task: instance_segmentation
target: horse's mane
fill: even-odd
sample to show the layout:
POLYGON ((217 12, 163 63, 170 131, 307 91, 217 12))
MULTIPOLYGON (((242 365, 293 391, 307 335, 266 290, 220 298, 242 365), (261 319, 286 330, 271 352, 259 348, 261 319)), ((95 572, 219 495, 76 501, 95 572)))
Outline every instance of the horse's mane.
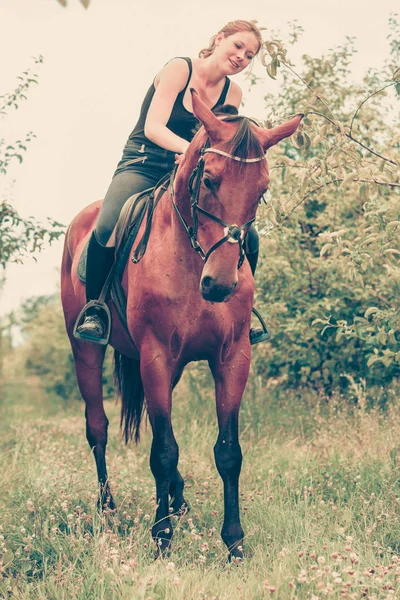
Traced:
MULTIPOLYGON (((234 135, 227 144, 227 151, 232 154, 241 158, 244 158, 252 156, 258 157, 263 155, 264 151, 263 147, 251 126, 252 121, 246 117, 238 115, 231 115, 223 118, 224 121, 232 122, 241 121, 234 135)), ((243 165, 246 163, 241 163, 239 164, 243 165)))
MULTIPOLYGON (((264 150, 252 128, 250 123, 256 123, 244 116, 239 115, 236 107, 232 105, 224 105, 215 110, 216 116, 221 117, 223 121, 231 122, 235 122, 239 121, 240 123, 233 137, 227 142, 226 151, 231 154, 241 158, 245 158, 251 156, 261 156, 264 154, 264 150)), ((241 168, 245 167, 245 163, 239 163, 241 168)))
MULTIPOLYGON (((227 122, 240 122, 240 123, 234 135, 225 145, 225 150, 232 155, 242 158, 262 156, 265 152, 262 145, 253 130, 250 124, 257 124, 253 120, 239 114, 236 107, 228 104, 219 107, 213 110, 216 116, 227 122)), ((233 166, 240 169, 244 169, 246 163, 241 163, 234 161, 227 161, 227 169, 233 166)), ((197 130, 201 128, 201 123, 199 122, 197 130)))

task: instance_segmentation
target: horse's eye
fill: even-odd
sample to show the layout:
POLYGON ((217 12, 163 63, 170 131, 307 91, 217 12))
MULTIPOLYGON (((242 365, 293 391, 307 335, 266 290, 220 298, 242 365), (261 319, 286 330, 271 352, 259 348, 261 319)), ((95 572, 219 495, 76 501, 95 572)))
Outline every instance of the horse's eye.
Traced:
POLYGON ((208 177, 204 177, 203 180, 203 184, 204 182, 205 187, 211 190, 213 186, 212 180, 208 177))

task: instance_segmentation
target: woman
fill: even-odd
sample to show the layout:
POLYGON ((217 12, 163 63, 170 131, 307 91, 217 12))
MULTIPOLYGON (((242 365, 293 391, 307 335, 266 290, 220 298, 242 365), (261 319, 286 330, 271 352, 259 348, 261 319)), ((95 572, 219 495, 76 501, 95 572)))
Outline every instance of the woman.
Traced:
MULTIPOLYGON (((114 260, 114 238, 113 231, 124 203, 131 196, 153 186, 179 162, 195 133, 198 122, 192 111, 190 87, 195 88, 203 101, 214 110, 227 104, 239 108, 243 91, 228 77, 244 70, 260 50, 263 42, 260 31, 253 22, 237 20, 228 23, 211 39, 209 47, 201 51, 197 59, 175 58, 168 62, 156 76, 144 99, 139 119, 126 144, 124 151, 102 205, 96 225, 88 246, 86 294, 88 301, 98 298, 114 260)), ((99 312, 92 308, 88 310, 82 323, 77 329, 79 336, 94 342, 101 340, 107 325, 103 311, 99 312)), ((246 254, 254 274, 258 256, 258 234, 253 226, 247 235, 246 254)), ((257 343, 269 337, 259 329, 250 331, 251 343, 257 343)))

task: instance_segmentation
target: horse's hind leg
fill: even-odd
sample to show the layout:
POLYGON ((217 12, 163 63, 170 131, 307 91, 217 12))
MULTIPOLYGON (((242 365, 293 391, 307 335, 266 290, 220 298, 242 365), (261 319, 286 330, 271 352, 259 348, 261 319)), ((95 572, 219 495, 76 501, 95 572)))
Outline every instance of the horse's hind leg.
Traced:
POLYGON ((76 375, 80 391, 86 405, 85 413, 86 421, 86 437, 95 459, 99 484, 99 498, 98 502, 99 508, 116 508, 109 488, 106 464, 106 453, 108 420, 105 413, 103 403, 102 374, 102 369, 105 351, 105 346, 96 345, 89 342, 79 342, 72 340, 72 346, 75 362, 76 375))

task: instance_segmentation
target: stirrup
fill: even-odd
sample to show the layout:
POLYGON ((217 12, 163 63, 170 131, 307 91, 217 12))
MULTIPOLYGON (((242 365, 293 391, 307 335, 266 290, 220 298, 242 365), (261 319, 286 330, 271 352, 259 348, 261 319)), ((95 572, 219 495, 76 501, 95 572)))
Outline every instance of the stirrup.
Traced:
POLYGON ((83 307, 79 314, 74 326, 73 330, 73 334, 74 338, 84 341, 88 341, 102 345, 106 345, 108 344, 111 332, 111 314, 108 306, 105 302, 98 300, 91 300, 83 307), (107 320, 106 332, 102 338, 92 337, 89 335, 82 334, 77 331, 78 327, 83 323, 87 310, 91 308, 96 308, 101 314, 101 312, 105 313, 105 316, 107 320))
POLYGON ((268 330, 264 320, 259 312, 253 307, 252 309, 252 313, 257 317, 262 327, 263 333, 259 335, 256 339, 250 342, 252 346, 253 345, 269 340, 271 338, 271 334, 268 330))

